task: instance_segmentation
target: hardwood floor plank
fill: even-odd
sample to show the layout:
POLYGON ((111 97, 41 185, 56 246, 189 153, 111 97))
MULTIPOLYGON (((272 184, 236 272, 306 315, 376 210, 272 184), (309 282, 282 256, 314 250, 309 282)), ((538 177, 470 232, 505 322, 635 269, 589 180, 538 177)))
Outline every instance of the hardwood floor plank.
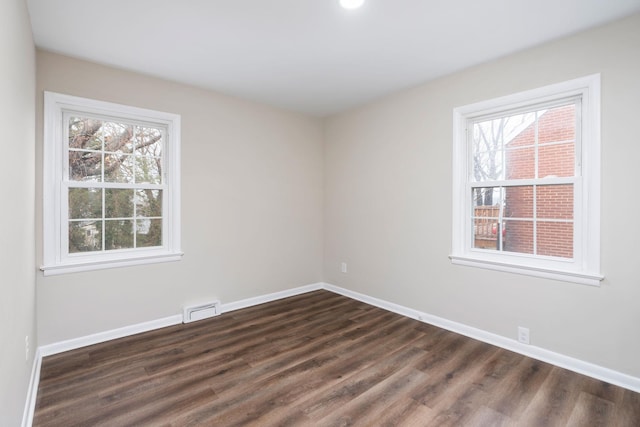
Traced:
POLYGON ((331 391, 319 398, 315 398, 310 402, 308 398, 305 402, 306 408, 304 412, 312 419, 319 421, 330 415, 335 417, 336 411, 343 409, 348 410, 351 403, 361 395, 372 389, 407 365, 424 356, 424 351, 411 347, 401 349, 388 355, 378 363, 373 364, 353 375, 347 375, 345 379, 332 387, 331 391))
POLYGON ((466 425, 477 427, 503 427, 517 425, 512 419, 492 409, 485 406, 481 406, 473 412, 470 418, 466 421, 466 425))
POLYGON ((395 401, 403 396, 407 397, 422 384, 428 380, 428 375, 414 368, 411 364, 388 376, 353 399, 349 399, 343 404, 330 411, 321 419, 319 424, 328 425, 342 425, 365 426, 376 425, 395 401))
POLYGON ((514 354, 514 356, 519 363, 515 364, 502 382, 501 392, 492 394, 486 406, 513 419, 519 419, 521 415, 526 409, 550 373, 553 367, 551 365, 523 356, 514 354))
MULTIPOLYGON (((309 369, 302 365, 297 365, 292 368, 281 371, 255 384, 261 389, 268 389, 268 394, 256 396, 256 398, 267 399, 269 403, 269 410, 273 410, 276 406, 289 405, 304 396, 330 386, 334 387, 341 382, 365 368, 379 358, 380 352, 387 352, 387 347, 402 342, 406 337, 402 334, 391 334, 406 320, 398 317, 394 322, 369 334, 367 343, 347 342, 341 347, 328 348, 320 354, 330 358, 326 364, 312 364, 309 369), (359 349, 358 354, 354 354, 355 347, 359 349), (384 338, 388 333, 392 338, 384 338), (342 357, 349 354, 348 358, 342 357)), ((256 408, 253 399, 233 408, 234 415, 223 414, 208 421, 218 423, 233 424, 240 413, 245 420, 254 420, 264 408, 256 408)), ((314 356, 309 362, 314 362, 318 356, 314 356)), ((337 396, 331 396, 332 400, 337 396)))
MULTIPOLYGON (((442 362, 441 365, 429 364, 431 373, 437 365, 438 367, 430 382, 412 396, 415 400, 428 407, 435 409, 443 402, 455 402, 458 397, 465 393, 470 384, 469 379, 477 374, 483 367, 483 363, 491 358, 498 352, 498 348, 475 340, 465 339, 461 345, 457 347, 457 351, 449 355, 447 359, 441 359, 438 355, 438 361, 442 362)), ((424 370, 424 366, 417 369, 424 370)))
POLYGON ((378 425, 382 427, 393 427, 397 426, 410 427, 420 427, 429 426, 432 420, 437 414, 435 411, 417 402, 413 399, 406 397, 401 397, 396 400, 381 414, 379 419, 374 425, 378 425))
POLYGON ((116 415, 108 417, 97 416, 88 420, 88 425, 109 427, 112 426, 140 426, 161 425, 167 422, 166 420, 174 419, 198 409, 202 405, 214 401, 217 397, 213 391, 209 388, 193 389, 183 390, 182 392, 175 390, 177 387, 165 389, 154 398, 158 399, 162 399, 163 405, 162 406, 150 404, 144 405, 136 404, 135 400, 128 405, 119 407, 113 411, 116 415))
POLYGON ((612 425, 613 413, 615 409, 615 405, 610 401, 600 398, 588 393, 581 392, 575 405, 567 422, 567 427, 579 427, 587 425, 593 427, 604 427, 612 425))
POLYGON ((635 393, 629 390, 624 390, 623 396, 621 401, 616 401, 616 416, 613 421, 622 427, 630 427, 634 426, 636 427, 640 425, 640 393, 635 393))
POLYGON ((595 380, 326 291, 314 291, 188 324, 169 327, 43 358, 33 426, 236 426, 494 426, 583 425, 640 426, 640 394, 595 380))
POLYGON ((447 393, 449 397, 434 406, 428 405, 436 409, 438 414, 432 421, 432 425, 474 425, 490 415, 490 419, 498 419, 502 422, 511 419, 504 415, 497 417, 498 412, 491 410, 485 406, 504 384, 504 380, 519 360, 514 353, 500 349, 494 353, 489 353, 489 358, 483 363, 479 363, 477 368, 471 370, 467 367, 467 372, 458 372, 458 376, 463 379, 454 384, 450 384, 447 393), (483 413, 478 413, 478 409, 483 409, 483 413))
POLYGON ((582 384, 584 380, 583 376, 557 367, 553 367, 548 377, 538 390, 536 394, 522 416, 516 419, 526 425, 566 425, 576 404, 581 393, 582 384))

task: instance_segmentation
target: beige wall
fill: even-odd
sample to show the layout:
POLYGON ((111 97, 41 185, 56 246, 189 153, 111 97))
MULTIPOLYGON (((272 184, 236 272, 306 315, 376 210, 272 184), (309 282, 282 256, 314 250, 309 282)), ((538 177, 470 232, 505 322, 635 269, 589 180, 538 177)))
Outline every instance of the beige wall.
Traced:
POLYGON ((640 280, 637 220, 640 204, 636 177, 640 155, 640 146, 637 129, 640 88, 640 14, 630 18, 451 75, 327 120, 325 148, 325 261, 324 277, 327 282, 514 339, 518 325, 531 328, 531 344, 638 377, 640 373, 640 280), (606 277, 600 288, 452 265, 448 258, 451 249, 452 157, 452 109, 458 106, 591 74, 602 73, 602 271, 606 277), (348 274, 339 273, 342 261, 348 262, 348 274))
POLYGON ((0 2, 0 127, 3 135, 0 142, 3 164, 0 170, 0 207, 0 339, 0 426, 16 426, 21 422, 35 350, 37 346, 35 322, 35 284, 34 191, 34 169, 35 77, 35 52, 25 0, 10 0, 0 2), (29 336, 31 350, 29 360, 25 360, 25 336, 29 336))
POLYGON ((132 105, 180 114, 182 118, 182 248, 185 254, 179 262, 44 277, 38 272, 37 281, 38 331, 42 345, 179 314, 183 304, 218 298, 224 303, 319 282, 322 278, 322 148, 323 138, 321 121, 191 87, 44 52, 37 52, 37 156, 38 174, 36 183, 38 263, 42 260, 41 224, 42 104, 44 90, 132 105))
MULTIPOLYGON (((636 121, 640 68, 640 20, 638 16, 457 73, 323 121, 190 87, 44 52, 37 52, 36 217, 37 264, 41 263, 42 90, 47 90, 182 114, 182 229, 184 258, 181 262, 45 277, 37 273, 38 334, 42 345, 178 314, 182 304, 215 297, 228 302, 323 281, 515 339, 517 325, 531 328, 531 344, 639 377, 640 311, 636 307, 640 297, 633 214, 640 206, 629 171, 635 171, 640 152, 632 125, 636 121), (451 187, 452 109, 457 106, 598 72, 602 73, 602 188, 602 266, 606 279, 599 288, 451 265, 447 257, 451 247, 451 187), (339 273, 342 261, 348 262, 349 274, 339 273)), ((15 168, 31 167, 28 147, 14 148, 22 161, 15 168)), ((33 316, 28 315, 16 339, 23 340, 33 316)), ((31 234, 23 212, 15 218, 31 234)), ((11 168, 5 178, 25 175, 11 168)), ((17 278, 28 284, 28 273, 17 278)))

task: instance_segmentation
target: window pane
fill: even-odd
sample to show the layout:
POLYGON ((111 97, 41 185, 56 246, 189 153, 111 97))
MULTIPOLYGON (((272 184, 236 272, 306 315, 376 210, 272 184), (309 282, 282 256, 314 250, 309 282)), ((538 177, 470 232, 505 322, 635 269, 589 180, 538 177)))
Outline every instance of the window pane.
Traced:
POLYGON ((504 141, 502 129, 504 119, 500 118, 495 120, 488 120, 474 124, 472 145, 473 155, 473 177, 476 182, 501 179, 503 174, 503 155, 504 141))
POLYGON ((476 182, 483 182, 496 180, 504 178, 503 177, 502 159, 503 151, 492 150, 488 151, 482 151, 475 154, 473 158, 473 180, 476 182))
POLYGON ((69 219, 100 218, 102 217, 102 190, 95 188, 70 188, 68 193, 69 213, 69 219))
POLYGON ((150 190, 136 190, 136 217, 162 217, 162 190, 150 190))
POLYGON ((534 164, 531 155, 535 142, 535 133, 531 125, 535 122, 535 113, 524 113, 501 117, 473 124, 472 150, 473 154, 473 177, 476 182, 481 182, 489 180, 505 179, 505 172, 514 175, 510 179, 520 178, 520 174, 533 176, 531 169, 534 164), (509 168, 504 165, 511 165, 509 168))
POLYGON ((473 248, 490 249, 499 249, 498 233, 501 202, 501 187, 487 187, 485 188, 477 188, 473 189, 474 206, 473 217, 473 233, 474 231, 473 244, 473 248))
POLYGON ((544 219, 562 219, 573 220, 573 184, 567 184, 565 185, 560 185, 538 186, 536 190, 536 198, 537 218, 544 219))
POLYGON ((69 149, 102 150, 101 128, 102 124, 102 120, 76 117, 69 117, 69 149))
POLYGON ((507 220, 504 221, 503 236, 503 248, 505 251, 529 254, 534 254, 534 232, 533 221, 525 221, 507 220))
POLYGON ((161 129, 145 127, 137 127, 136 129, 135 146, 136 154, 144 156, 158 157, 162 156, 163 136, 163 132, 161 129))
POLYGON ((145 219, 136 221, 136 247, 145 247, 162 246, 162 219, 145 219))
POLYGON ((126 154, 105 154, 105 169, 104 178, 106 182, 127 183, 134 183, 134 171, 133 156, 126 154))
POLYGON ((78 151, 70 151, 68 152, 69 158, 69 179, 72 181, 87 181, 100 182, 102 179, 102 155, 100 152, 78 151))
POLYGON ((525 115, 516 116, 522 119, 518 121, 518 126, 514 126, 510 131, 505 144, 509 149, 520 149, 532 147, 536 144, 535 131, 535 113, 532 112, 525 115))
POLYGON ((69 223, 69 253, 77 253, 99 251, 102 249, 102 221, 73 221, 69 223))
POLYGON ((134 190, 124 189, 105 189, 105 218, 131 218, 133 215, 133 206, 134 190))
POLYGON ((105 144, 104 150, 110 152, 119 153, 132 153, 133 147, 134 126, 122 123, 104 122, 102 127, 103 131, 104 144, 105 144))
POLYGON ((576 108, 575 104, 565 105, 566 106, 555 107, 541 112, 538 121, 538 134, 539 144, 555 143, 559 142, 575 140, 576 112, 576 108))
POLYGON ((105 250, 124 249, 133 248, 133 220, 105 220, 105 250))
POLYGON ((480 206, 474 208, 474 233, 473 248, 494 249, 498 249, 497 231, 499 219, 499 206, 480 206))
POLYGON ((575 175, 575 145, 573 142, 567 143, 539 146, 539 178, 552 177, 569 177, 575 175))
POLYGON ((533 186, 517 186, 513 187, 505 187, 505 203, 504 216, 508 218, 520 218, 533 219, 533 186))
POLYGON ((147 157, 135 156, 136 166, 136 182, 140 183, 161 184, 161 158, 157 157, 147 157))
POLYGON ((505 179, 530 179, 535 178, 535 146, 528 146, 530 147, 516 148, 511 148, 505 151, 506 174, 505 179))
POLYGON ((539 255, 553 256, 567 258, 573 258, 573 223, 539 221, 537 225, 537 251, 539 255))
POLYGON ((535 113, 520 114, 509 117, 507 123, 509 126, 504 131, 506 135, 505 147, 506 179, 529 179, 535 177, 535 113))
POLYGON ((547 177, 565 177, 574 175, 575 163, 576 114, 576 104, 564 105, 566 106, 555 107, 542 112, 539 118, 538 128, 539 150, 539 170, 538 177, 542 178, 547 177))
POLYGON ((475 206, 493 206, 497 205, 501 203, 501 187, 483 187, 481 188, 475 188, 472 190, 473 204, 475 206))

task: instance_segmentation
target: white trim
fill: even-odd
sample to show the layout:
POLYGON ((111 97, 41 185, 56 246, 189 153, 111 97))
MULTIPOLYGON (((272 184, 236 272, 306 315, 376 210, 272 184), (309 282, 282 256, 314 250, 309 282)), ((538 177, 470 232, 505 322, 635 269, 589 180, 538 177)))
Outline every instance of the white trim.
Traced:
POLYGON ((324 289, 350 298, 359 301, 405 316, 418 320, 424 320, 420 317, 421 313, 419 311, 411 309, 407 307, 393 303, 353 291, 326 283, 324 285, 324 289))
POLYGON ((511 273, 519 274, 581 284, 592 286, 600 286, 600 282, 605 278, 600 274, 592 274, 570 271, 564 271, 556 269, 547 269, 539 267, 520 264, 515 265, 505 262, 501 262, 468 256, 459 256, 449 255, 452 264, 461 265, 511 273))
MULTIPOLYGON (((48 356, 108 341, 179 324, 182 324, 182 314, 177 314, 172 316, 101 332, 81 337, 41 346, 38 349, 42 357, 48 356)), ((277 300, 318 290, 324 289, 324 283, 317 283, 308 285, 268 294, 224 304, 221 304, 220 309, 221 314, 277 300)))
POLYGON ((182 323, 182 315, 174 315, 168 317, 127 326, 72 339, 42 346, 39 349, 42 357, 48 356, 92 345, 129 336, 162 328, 175 325, 182 323))
MULTIPOLYGON (((181 115, 125 105, 45 91, 44 96, 43 175, 43 265, 39 268, 48 275, 170 261, 177 261, 181 259, 180 204, 180 156, 181 115), (67 145, 63 137, 64 131, 63 116, 70 112, 140 124, 146 124, 161 127, 166 136, 163 151, 164 164, 162 184, 156 186, 163 191, 162 215, 163 239, 161 248, 139 248, 130 250, 85 252, 78 254, 68 254, 67 217, 66 194, 64 190, 69 183, 64 179, 68 161, 65 157, 67 145)), ((99 183, 94 186, 113 188, 112 184, 99 183)), ((84 187, 85 182, 78 185, 84 187)))
POLYGON ((636 377, 539 347, 520 343, 516 340, 436 316, 418 311, 410 308, 329 284, 325 284, 324 289, 331 291, 365 303, 385 309, 404 316, 408 317, 499 347, 563 368, 628 389, 640 393, 640 378, 636 377))
POLYGON ((41 369, 42 357, 40 349, 37 348, 34 357, 32 370, 23 415, 21 427, 31 427, 32 425, 35 412, 35 409, 41 369))
POLYGON ((535 104, 541 104, 553 101, 559 98, 574 96, 581 93, 581 89, 589 87, 594 87, 599 93, 600 87, 600 72, 590 75, 533 89, 524 91, 466 105, 455 109, 459 113, 470 118, 492 114, 500 112, 508 106, 511 110, 525 107, 531 104, 533 99, 535 104))
POLYGON ((177 261, 181 260, 183 253, 163 254, 152 256, 148 256, 125 259, 104 260, 98 261, 52 266, 40 266, 44 276, 50 276, 71 273, 96 270, 130 266, 138 265, 159 263, 177 261))
MULTIPOLYGON (((459 107, 453 109, 452 222, 452 249, 450 257, 453 264, 458 264, 596 286, 605 278, 600 271, 600 147, 601 142, 600 127, 600 96, 601 87, 599 73, 588 76, 459 107), (471 120, 506 111, 511 111, 580 95, 581 103, 581 143, 577 154, 580 160, 580 176, 575 178, 574 241, 574 259, 568 260, 537 256, 524 257, 513 253, 493 251, 480 252, 472 248, 472 224, 470 216, 472 210, 469 189, 477 185, 470 182, 467 124, 471 120)), ((518 180, 518 184, 527 183, 531 180, 518 180)), ((554 181, 570 181, 567 179, 554 179, 554 181)), ((505 184, 499 180, 496 184, 505 184)), ((489 181, 489 186, 495 182, 489 181)))
POLYGON ((324 283, 316 283, 314 284, 308 285, 287 290, 241 300, 235 302, 227 303, 221 305, 221 313, 225 313, 261 304, 289 297, 314 291, 323 289, 324 283))

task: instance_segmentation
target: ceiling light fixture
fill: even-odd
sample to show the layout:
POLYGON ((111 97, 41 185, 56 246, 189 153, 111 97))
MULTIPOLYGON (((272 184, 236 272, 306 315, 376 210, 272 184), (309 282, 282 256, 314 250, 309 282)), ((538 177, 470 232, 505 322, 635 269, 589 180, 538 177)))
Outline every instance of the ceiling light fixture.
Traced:
POLYGON ((343 8, 348 9, 356 9, 362 6, 365 0, 340 0, 340 4, 343 8))

